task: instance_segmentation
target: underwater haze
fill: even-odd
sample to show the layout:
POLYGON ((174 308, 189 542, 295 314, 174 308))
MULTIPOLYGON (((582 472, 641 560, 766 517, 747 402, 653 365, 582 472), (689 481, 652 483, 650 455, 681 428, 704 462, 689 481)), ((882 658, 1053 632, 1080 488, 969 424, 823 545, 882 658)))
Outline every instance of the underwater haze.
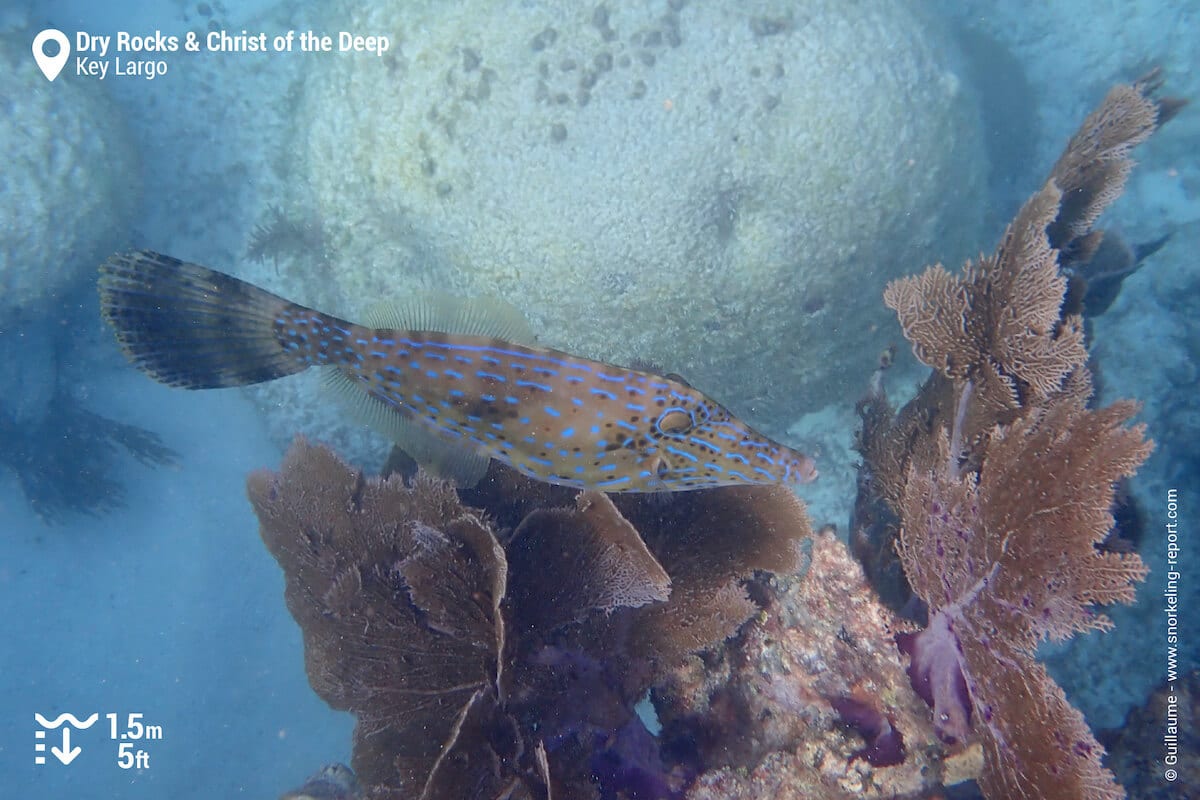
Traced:
POLYGON ((1188 615, 1200 598, 1200 3, 842 0, 0 0, 0 764, 6 798, 1013 797, 1043 786, 1068 797, 1200 797, 1199 645, 1188 615), (1027 705, 1080 786, 998 744, 985 685, 1036 687, 1027 705), (995 603, 1013 620, 1046 598, 1044 619, 963 644, 972 606, 1013 571, 1028 577, 995 603), (159 283, 147 274, 114 275, 116 252, 154 251, 229 274, 159 283), (967 278, 907 280, 933 265, 1025 269, 985 311, 967 278), (1030 545, 999 508, 1059 497, 1030 545), (342 319, 343 360, 294 361, 342 319), (419 369, 423 397, 358 388, 419 369), (1032 678, 972 676, 972 657, 1019 665, 1032 678), (468 408, 452 365, 481 379, 479 402, 468 408), (1062 557, 1071 568, 1010 566, 1008 548, 1032 561, 1062 557), (340 393, 308 365, 343 363, 340 393), (1129 130, 1108 150, 1071 137, 1129 130), (336 317, 272 310, 274 295, 336 317), (413 478, 417 465, 475 488, 413 478))

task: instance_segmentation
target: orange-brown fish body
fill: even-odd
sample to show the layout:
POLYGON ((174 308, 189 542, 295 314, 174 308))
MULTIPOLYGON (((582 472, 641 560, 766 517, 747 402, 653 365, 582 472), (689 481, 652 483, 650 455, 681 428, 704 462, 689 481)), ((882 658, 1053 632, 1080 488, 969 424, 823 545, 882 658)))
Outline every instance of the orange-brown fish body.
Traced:
POLYGON ((807 482, 817 475, 811 459, 754 431, 722 406, 684 383, 661 376, 483 336, 367 328, 290 302, 224 274, 155 254, 138 253, 109 260, 101 284, 105 313, 133 360, 162 381, 195 389, 268 380, 312 366, 333 366, 371 397, 450 442, 506 463, 529 476, 556 484, 614 492, 676 491, 730 485, 807 482), (232 337, 227 360, 212 345, 213 328, 218 326, 232 337), (164 335, 193 350, 188 359, 174 357, 164 335))

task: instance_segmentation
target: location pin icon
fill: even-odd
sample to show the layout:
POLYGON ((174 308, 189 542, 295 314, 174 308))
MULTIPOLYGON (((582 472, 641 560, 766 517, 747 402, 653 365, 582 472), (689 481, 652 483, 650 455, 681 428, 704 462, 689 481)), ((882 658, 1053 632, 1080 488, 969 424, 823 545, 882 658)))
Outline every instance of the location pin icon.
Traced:
POLYGON ((36 63, 48 80, 53 82, 65 65, 70 55, 70 43, 68 37, 58 29, 45 29, 36 35, 32 45, 32 50, 36 63), (44 51, 44 46, 49 40, 58 43, 58 54, 49 57, 44 51))

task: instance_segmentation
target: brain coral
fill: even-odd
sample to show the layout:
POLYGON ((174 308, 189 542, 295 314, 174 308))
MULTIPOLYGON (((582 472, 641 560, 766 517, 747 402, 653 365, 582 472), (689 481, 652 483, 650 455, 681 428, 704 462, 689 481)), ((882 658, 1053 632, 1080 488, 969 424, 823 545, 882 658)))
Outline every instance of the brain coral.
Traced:
POLYGON ((350 313, 380 299, 428 287, 503 298, 527 313, 544 343, 623 364, 639 358, 684 375, 696 385, 769 426, 859 389, 886 338, 880 296, 887 279, 975 245, 985 169, 975 107, 950 68, 948 39, 891 0, 786 2, 542 2, 396 0, 354 8, 337 22, 343 30, 391 36, 393 48, 383 57, 346 53, 323 58, 298 106, 296 143, 304 182, 324 220, 335 267, 299 289, 309 302, 327 301, 350 313))
POLYGON ((100 83, 74 79, 69 68, 52 84, 39 72, 29 48, 33 36, 0 35, 0 70, 6 77, 4 100, 0 105, 0 148, 6 165, 0 175, 0 218, 5 221, 0 233, 0 326, 42 299, 51 297, 77 279, 93 276, 97 264, 125 240, 139 192, 140 172, 120 117, 100 83))

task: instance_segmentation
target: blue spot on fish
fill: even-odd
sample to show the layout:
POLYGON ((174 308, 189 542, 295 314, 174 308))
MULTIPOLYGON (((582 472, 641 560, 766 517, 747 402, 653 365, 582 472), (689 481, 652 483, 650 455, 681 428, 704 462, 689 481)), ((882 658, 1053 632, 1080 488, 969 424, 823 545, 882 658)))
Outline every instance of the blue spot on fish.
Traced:
POLYGON ((668 445, 663 447, 667 452, 687 459, 693 462, 699 461, 698 460, 695 455, 668 445))
POLYGON ((625 483, 630 480, 629 476, 625 476, 621 477, 599 482, 595 485, 600 488, 607 488, 625 483))

